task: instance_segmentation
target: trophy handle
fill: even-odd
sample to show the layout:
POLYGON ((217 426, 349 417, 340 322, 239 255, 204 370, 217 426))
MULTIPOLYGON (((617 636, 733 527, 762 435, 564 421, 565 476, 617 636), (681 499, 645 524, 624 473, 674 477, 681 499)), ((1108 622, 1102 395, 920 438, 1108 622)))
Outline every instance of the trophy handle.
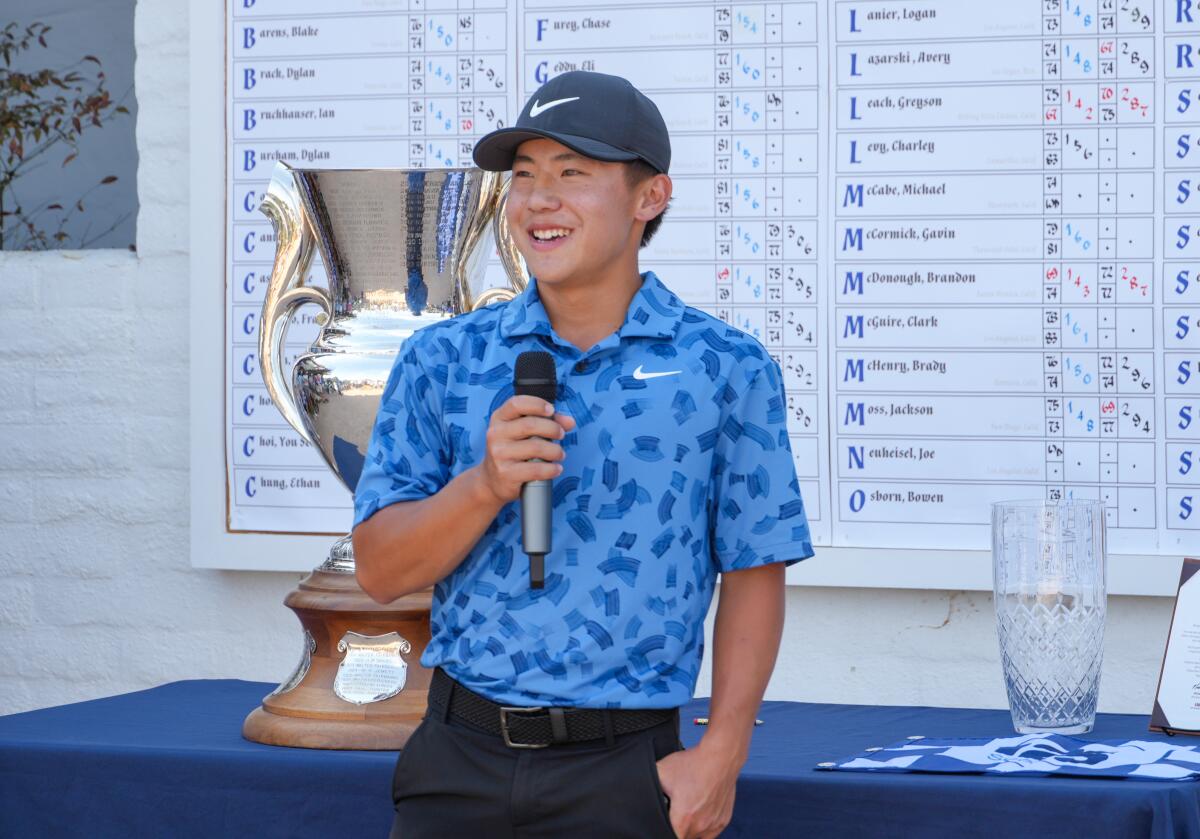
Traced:
POLYGON ((302 285, 314 252, 315 238, 304 214, 294 174, 287 164, 278 162, 259 210, 271 220, 276 235, 276 253, 260 320, 259 361, 264 381, 271 399, 284 418, 308 443, 316 445, 304 423, 296 402, 289 368, 285 372, 284 354, 286 334, 293 312, 304 303, 315 303, 323 309, 316 322, 324 326, 333 316, 332 300, 322 288, 302 285))
MULTIPOLYGON (((510 284, 509 288, 489 288, 479 295, 472 308, 479 308, 498 301, 510 300, 526 288, 529 280, 529 273, 511 235, 505 214, 511 178, 504 178, 502 183, 496 191, 492 209, 492 223, 495 240, 499 255, 510 284)), ((498 179, 504 177, 496 172, 498 179)))

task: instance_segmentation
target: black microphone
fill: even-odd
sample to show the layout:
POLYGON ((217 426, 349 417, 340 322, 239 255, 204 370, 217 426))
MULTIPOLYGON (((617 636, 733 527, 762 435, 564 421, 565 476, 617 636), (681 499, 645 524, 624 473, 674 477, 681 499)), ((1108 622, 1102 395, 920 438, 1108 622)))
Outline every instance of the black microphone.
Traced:
MULTIPOLYGON (((551 551, 551 522, 553 481, 548 479, 525 482, 521 491, 522 545, 530 560, 530 588, 544 588, 544 556, 551 551)), ((555 405, 557 393, 556 370, 553 355, 544 351, 526 351, 519 354, 514 371, 514 395, 533 395, 555 405)), ((535 457, 535 462, 545 462, 535 457)))

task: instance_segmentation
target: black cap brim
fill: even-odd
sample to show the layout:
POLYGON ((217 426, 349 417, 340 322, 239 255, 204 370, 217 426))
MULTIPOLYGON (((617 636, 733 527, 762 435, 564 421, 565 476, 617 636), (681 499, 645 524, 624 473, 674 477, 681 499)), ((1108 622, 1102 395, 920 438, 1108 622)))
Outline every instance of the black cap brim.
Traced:
POLYGON ((478 141, 473 150, 473 160, 482 169, 492 171, 506 171, 511 170, 518 146, 527 140, 545 138, 556 141, 587 157, 605 161, 629 161, 639 159, 639 155, 590 138, 556 132, 514 126, 498 129, 486 135, 478 141))

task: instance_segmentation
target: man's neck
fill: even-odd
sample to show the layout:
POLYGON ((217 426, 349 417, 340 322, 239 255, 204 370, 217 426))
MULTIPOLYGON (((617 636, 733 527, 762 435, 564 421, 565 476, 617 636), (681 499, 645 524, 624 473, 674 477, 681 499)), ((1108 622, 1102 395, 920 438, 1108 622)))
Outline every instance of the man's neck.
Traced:
POLYGON ((643 281, 635 263, 631 270, 605 277, 597 276, 580 283, 547 285, 538 284, 539 297, 556 334, 585 353, 601 340, 619 329, 624 323, 631 300, 640 288, 643 281))

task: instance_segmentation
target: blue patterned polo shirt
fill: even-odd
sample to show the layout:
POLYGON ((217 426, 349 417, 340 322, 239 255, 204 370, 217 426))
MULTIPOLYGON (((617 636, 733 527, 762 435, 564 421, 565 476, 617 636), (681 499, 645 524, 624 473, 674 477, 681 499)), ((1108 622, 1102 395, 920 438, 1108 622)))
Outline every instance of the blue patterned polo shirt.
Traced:
POLYGON ((489 415, 513 395, 513 364, 523 350, 548 350, 557 361, 557 409, 574 417, 578 426, 563 438, 564 472, 554 480, 551 552, 545 558, 545 588, 530 589, 528 559, 521 549, 520 500, 507 504, 458 567, 434 587, 430 642, 420 658, 425 667, 440 666, 469 688, 503 704, 639 708, 680 706, 692 698, 704 650, 704 624, 718 573, 807 558, 814 554, 787 433, 785 392, 779 366, 754 338, 683 302, 651 272, 646 272, 621 328, 584 352, 554 333, 533 279, 520 296, 420 329, 402 343, 385 389, 355 496, 355 525, 391 503, 428 497, 485 456, 489 415))

